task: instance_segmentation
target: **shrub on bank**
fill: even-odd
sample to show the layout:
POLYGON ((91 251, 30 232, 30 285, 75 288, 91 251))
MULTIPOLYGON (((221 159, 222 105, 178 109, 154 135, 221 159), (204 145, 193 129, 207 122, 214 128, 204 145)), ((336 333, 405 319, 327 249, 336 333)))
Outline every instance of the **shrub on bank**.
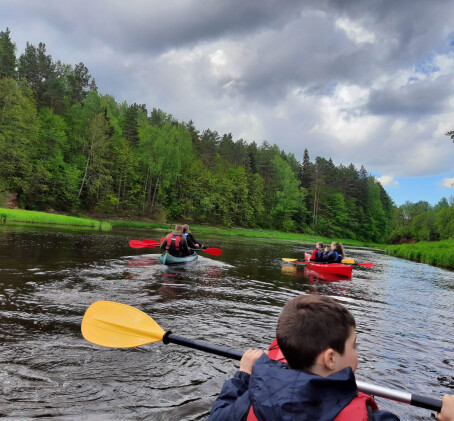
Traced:
POLYGON ((445 240, 436 242, 427 242, 427 241, 411 244, 407 244, 395 245, 386 247, 387 254, 394 256, 422 262, 436 266, 445 267, 445 268, 454 269, 454 239, 445 240))

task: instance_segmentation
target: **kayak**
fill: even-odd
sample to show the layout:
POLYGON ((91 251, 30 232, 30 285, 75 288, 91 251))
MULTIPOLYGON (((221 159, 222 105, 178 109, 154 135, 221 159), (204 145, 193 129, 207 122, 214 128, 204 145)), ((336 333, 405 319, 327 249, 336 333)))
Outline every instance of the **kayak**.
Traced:
POLYGON ((173 256, 167 253, 165 253, 160 256, 159 261, 163 264, 167 265, 182 264, 186 264, 194 261, 198 259, 198 254, 194 253, 191 255, 180 257, 173 256))
POLYGON ((309 269, 320 272, 327 273, 340 276, 351 277, 352 271, 352 266, 350 265, 339 263, 322 263, 310 262, 310 253, 305 253, 306 265, 309 269))

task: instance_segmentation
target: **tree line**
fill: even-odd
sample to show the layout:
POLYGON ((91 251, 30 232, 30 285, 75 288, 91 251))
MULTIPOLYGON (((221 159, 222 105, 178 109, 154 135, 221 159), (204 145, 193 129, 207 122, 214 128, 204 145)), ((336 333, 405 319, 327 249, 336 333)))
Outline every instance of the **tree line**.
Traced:
MULTIPOLYGON (((24 53, 17 57, 15 46, 7 29, 0 33, 0 185, 0 192, 16 192, 22 208, 37 210, 53 209, 73 213, 95 212, 108 216, 139 217, 146 216, 158 221, 184 220, 233 226, 268 228, 379 242, 416 237, 412 230, 424 224, 421 216, 415 225, 394 204, 380 183, 362 165, 359 170, 353 165, 334 165, 333 160, 317 157, 312 161, 306 148, 301 160, 264 140, 260 145, 207 129, 201 131, 191 122, 180 122, 174 116, 154 107, 150 112, 145 104, 118 103, 113 96, 99 94, 95 81, 84 64, 68 65, 52 59, 42 42, 37 47, 27 43, 24 53)), ((433 228, 439 235, 432 235, 431 239, 444 238, 439 224, 434 223, 433 228)), ((451 222, 453 206, 449 205, 451 222)), ((417 239, 423 235, 419 228, 417 239)))

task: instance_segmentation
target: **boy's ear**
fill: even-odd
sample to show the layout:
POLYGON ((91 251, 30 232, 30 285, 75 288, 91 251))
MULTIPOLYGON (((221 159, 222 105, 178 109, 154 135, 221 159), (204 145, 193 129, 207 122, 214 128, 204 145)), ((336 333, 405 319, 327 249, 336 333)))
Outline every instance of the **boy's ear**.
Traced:
POLYGON ((336 363, 336 352, 331 348, 329 348, 321 352, 322 362, 323 364, 326 369, 330 371, 333 371, 335 367, 336 363))

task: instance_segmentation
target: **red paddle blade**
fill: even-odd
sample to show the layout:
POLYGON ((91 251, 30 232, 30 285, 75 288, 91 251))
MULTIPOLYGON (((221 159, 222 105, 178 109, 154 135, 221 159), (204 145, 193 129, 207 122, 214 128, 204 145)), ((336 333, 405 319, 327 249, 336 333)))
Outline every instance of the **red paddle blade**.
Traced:
POLYGON ((156 245, 160 245, 160 243, 159 242, 155 240, 150 240, 147 239, 143 240, 143 243, 147 245, 151 245, 155 246, 156 245))
POLYGON ((155 247, 160 244, 148 244, 142 241, 138 240, 130 240, 129 243, 130 247, 135 248, 136 248, 155 247))
POLYGON ((205 248, 207 249, 202 249, 203 252, 214 255, 220 255, 222 252, 222 250, 218 248, 205 248))
POLYGON ((357 263, 357 265, 365 267, 374 267, 374 263, 357 263))
POLYGON ((146 247, 142 241, 136 240, 130 240, 129 243, 130 247, 135 248, 141 248, 146 247))

